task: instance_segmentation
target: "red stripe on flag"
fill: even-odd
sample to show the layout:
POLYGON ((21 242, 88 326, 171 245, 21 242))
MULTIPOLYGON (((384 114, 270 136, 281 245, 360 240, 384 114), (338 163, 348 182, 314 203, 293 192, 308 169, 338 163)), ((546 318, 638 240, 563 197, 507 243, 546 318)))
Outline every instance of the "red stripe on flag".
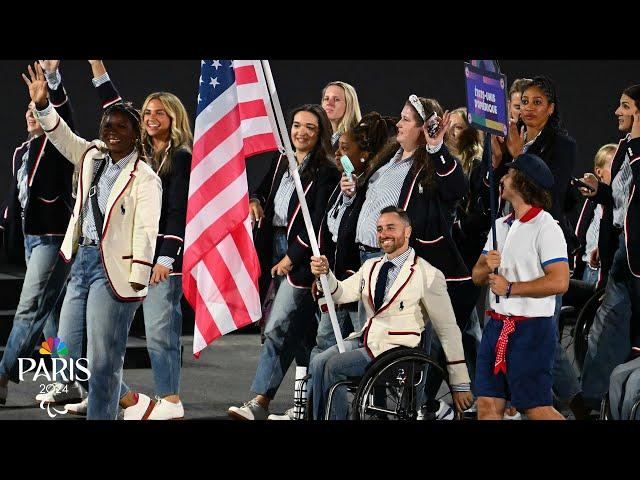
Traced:
POLYGON ((238 130, 240 121, 240 115, 238 106, 236 106, 224 116, 216 123, 211 126, 193 145, 192 162, 192 171, 199 163, 205 157, 231 135, 238 130))
POLYGON ((253 282, 258 290, 258 281, 261 274, 260 264, 259 260, 252 237, 245 227, 239 227, 231 232, 232 237, 237 247, 240 252, 247 252, 241 256, 246 269, 252 278, 253 282))
POLYGON ((201 258, 205 256, 208 251, 216 245, 231 231, 239 226, 245 227, 241 224, 248 217, 248 194, 245 194, 240 200, 215 222, 201 233, 201 235, 185 248, 183 256, 183 270, 190 271, 201 258))
MULTIPOLYGON (((205 301, 202 297, 193 278, 189 276, 189 280, 185 282, 185 297, 189 290, 190 296, 196 301, 188 300, 194 310, 195 316, 195 323, 203 338, 208 339, 207 344, 211 343, 212 341, 221 336, 221 334, 217 326, 206 305, 205 301)), ((186 281, 186 276, 182 278, 186 281)))
POLYGON ((267 113, 265 105, 262 99, 239 103, 239 107, 240 117, 243 120, 260 117, 267 117, 267 113))
POLYGON ((255 69, 253 65, 242 66, 234 69, 236 80, 236 84, 241 85, 253 83, 257 83, 258 81, 257 75, 255 69))
POLYGON ((240 152, 221 168, 212 175, 194 192, 189 196, 186 223, 189 223, 198 212, 208 204, 213 199, 245 172, 245 167, 244 154, 240 152))
POLYGON ((259 134, 244 138, 244 152, 246 156, 256 155, 270 151, 277 150, 278 146, 273 135, 269 133, 267 134, 259 134))

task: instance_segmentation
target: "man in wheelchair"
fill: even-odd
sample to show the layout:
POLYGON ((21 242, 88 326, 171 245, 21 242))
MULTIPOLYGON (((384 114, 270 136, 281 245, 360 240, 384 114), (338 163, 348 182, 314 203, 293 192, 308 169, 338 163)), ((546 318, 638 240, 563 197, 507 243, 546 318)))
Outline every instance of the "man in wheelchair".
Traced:
POLYGON ((493 250, 491 235, 473 270, 473 281, 478 285, 489 284, 492 293, 480 348, 478 353, 474 392, 478 399, 478 419, 502 419, 507 399, 530 419, 565 419, 553 406, 552 375, 557 337, 554 315, 557 295, 566 292, 569 282, 569 271, 566 244, 562 230, 550 214, 542 209, 551 206, 550 190, 555 178, 542 159, 533 154, 523 154, 507 165, 509 171, 501 180, 502 198, 512 204, 514 212, 495 221, 497 248, 493 250))
MULTIPOLYGON (((398 346, 417 347, 426 323, 430 319, 448 360, 447 367, 455 406, 460 412, 470 407, 473 399, 470 390, 470 381, 464 357, 460 331, 457 325, 443 273, 417 255, 409 245, 411 230, 410 219, 404 210, 391 206, 383 209, 377 224, 377 234, 379 245, 386 255, 365 262, 355 274, 343 281, 338 281, 328 267, 329 263, 325 256, 311 258, 311 271, 316 277, 326 273, 333 300, 338 304, 350 303, 362 299, 368 319, 362 329, 345 338, 345 352, 339 353, 337 345, 317 355, 310 364, 313 418, 320 419, 324 417, 324 410, 331 387, 345 378, 362 375, 369 364, 384 352, 398 346)), ((345 391, 338 389, 334 395, 329 419, 346 419, 348 407, 345 391)))

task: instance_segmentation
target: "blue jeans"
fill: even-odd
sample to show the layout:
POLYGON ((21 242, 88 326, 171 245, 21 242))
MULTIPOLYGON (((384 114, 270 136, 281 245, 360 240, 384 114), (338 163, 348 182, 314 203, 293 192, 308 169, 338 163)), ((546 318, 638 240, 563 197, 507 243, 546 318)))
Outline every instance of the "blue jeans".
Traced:
MULTIPOLYGON (((578 381, 577 374, 571 363, 568 359, 565 351, 560 341, 561 337, 559 335, 555 348, 553 370, 553 392, 559 399, 565 402, 569 402, 575 395, 582 390, 578 381)), ((554 315, 554 320, 556 327, 558 326, 560 313, 562 305, 562 295, 556 295, 556 301, 554 315)))
MULTIPOLYGON (((324 418, 326 405, 329 392, 332 386, 348 377, 363 375, 367 366, 372 360, 358 339, 345 341, 345 352, 340 354, 336 345, 315 356, 309 367, 311 375, 311 382, 310 386, 313 393, 313 419, 320 420, 324 418)), ((334 393, 331 412, 329 418, 333 420, 343 420, 347 418, 348 406, 345 388, 338 388, 334 393)))
POLYGON ((86 330, 88 364, 91 376, 88 382, 88 406, 87 419, 116 420, 119 399, 121 395, 122 372, 128 334, 136 309, 140 306, 140 301, 124 302, 116 298, 107 279, 98 247, 80 246, 73 264, 71 275, 61 313, 59 337, 67 343, 70 358, 76 359, 82 356, 85 324, 86 330))
POLYGON ((628 265, 623 232, 620 236, 618 248, 615 253, 605 290, 603 302, 598 309, 588 336, 588 349, 584 362, 582 376, 582 389, 585 402, 591 408, 598 409, 603 398, 608 389, 610 376, 615 367, 625 362, 629 354, 631 346, 630 329, 631 322, 640 322, 640 280, 631 274, 628 265))
POLYGON ((21 357, 32 357, 34 350, 40 339, 40 335, 44 332, 45 338, 57 336, 58 306, 63 297, 66 283, 71 265, 65 263, 59 255, 59 251, 63 237, 26 235, 24 243, 25 247, 25 256, 27 268, 19 301, 11 330, 0 366, 0 375, 10 376, 12 381, 18 381, 17 368, 17 359, 21 357))
MULTIPOLYGON (((264 331, 265 338, 255 376, 251 388, 254 393, 266 396, 273 399, 290 365, 295 358, 297 366, 308 366, 310 354, 314 344, 316 332, 315 305, 309 289, 294 288, 283 276, 280 281, 264 331)), ((273 247, 274 263, 283 258, 286 252, 287 243, 285 234, 275 234, 273 247)))
POLYGON ((613 371, 610 378, 609 395, 611 415, 612 419, 617 420, 636 420, 640 419, 640 408, 637 410, 635 418, 630 418, 631 411, 635 403, 640 400, 640 356, 635 359, 616 367, 613 371))
MULTIPOLYGON (((316 345, 312 350, 310 356, 310 362, 318 354, 337 344, 330 318, 329 313, 321 313, 317 312, 315 317, 319 317, 319 321, 316 338, 316 345)), ((353 325, 354 320, 357 320, 358 315, 357 311, 352 311, 340 308, 336 310, 336 315, 340 329, 343 338, 347 337, 354 330, 353 325)))
POLYGON ((594 269, 592 268, 587 264, 584 269, 582 280, 583 281, 589 284, 594 285, 597 283, 599 275, 600 270, 598 269, 594 269))

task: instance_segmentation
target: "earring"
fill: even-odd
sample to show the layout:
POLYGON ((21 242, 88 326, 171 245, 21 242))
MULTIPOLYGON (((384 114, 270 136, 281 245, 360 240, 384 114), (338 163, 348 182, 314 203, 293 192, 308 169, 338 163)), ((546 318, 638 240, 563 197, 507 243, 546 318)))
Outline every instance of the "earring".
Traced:
POLYGON ((365 163, 365 159, 363 158, 361 158, 360 161, 361 163, 365 163))

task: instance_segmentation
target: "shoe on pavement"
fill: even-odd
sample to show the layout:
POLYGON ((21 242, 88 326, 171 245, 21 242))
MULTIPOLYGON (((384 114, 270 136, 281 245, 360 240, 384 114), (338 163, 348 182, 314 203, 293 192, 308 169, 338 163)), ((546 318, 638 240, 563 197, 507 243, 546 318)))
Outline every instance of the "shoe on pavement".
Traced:
POLYGON ((78 403, 68 404, 64 405, 68 413, 74 415, 85 416, 87 415, 88 405, 88 396, 78 403))
POLYGON ((184 418, 184 410, 182 402, 173 403, 163 399, 158 399, 158 400, 150 414, 147 420, 179 420, 184 418))
POLYGON ((269 411, 260 405, 258 401, 254 398, 245 403, 242 407, 237 407, 233 406, 228 408, 228 414, 233 418, 239 420, 266 420, 269 414, 269 411))
POLYGON ((141 394, 136 394, 138 398, 137 399, 137 403, 131 406, 124 409, 123 420, 147 420, 157 402, 148 396, 140 393, 141 394))
POLYGON ((297 420, 294 407, 290 407, 285 413, 281 415, 275 414, 271 414, 268 416, 268 420, 282 420, 286 421, 291 420, 297 420))
POLYGON ((36 402, 41 403, 55 405, 66 404, 75 401, 82 400, 84 396, 81 387, 77 382, 67 383, 55 382, 50 391, 36 395, 36 402))

